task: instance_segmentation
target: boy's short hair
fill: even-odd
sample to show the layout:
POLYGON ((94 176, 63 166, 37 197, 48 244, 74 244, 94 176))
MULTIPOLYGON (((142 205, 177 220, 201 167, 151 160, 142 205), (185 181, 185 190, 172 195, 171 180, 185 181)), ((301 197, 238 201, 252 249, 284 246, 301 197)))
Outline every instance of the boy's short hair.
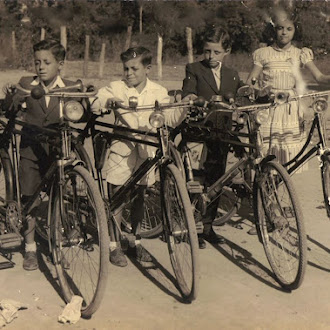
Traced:
POLYGON ((208 29, 205 33, 203 38, 204 44, 208 42, 213 43, 218 43, 220 42, 224 50, 226 50, 230 49, 232 45, 232 41, 230 36, 228 32, 224 27, 220 26, 212 26, 212 28, 208 29))
POLYGON ((57 61, 64 61, 66 55, 66 51, 59 41, 52 39, 45 39, 33 45, 33 49, 34 53, 38 51, 45 50, 50 50, 51 52, 54 56, 57 61))
POLYGON ((122 62, 124 63, 132 59, 139 57, 141 57, 141 63, 145 66, 150 65, 152 61, 152 56, 151 51, 144 47, 134 47, 127 49, 125 52, 121 53, 120 57, 122 62))

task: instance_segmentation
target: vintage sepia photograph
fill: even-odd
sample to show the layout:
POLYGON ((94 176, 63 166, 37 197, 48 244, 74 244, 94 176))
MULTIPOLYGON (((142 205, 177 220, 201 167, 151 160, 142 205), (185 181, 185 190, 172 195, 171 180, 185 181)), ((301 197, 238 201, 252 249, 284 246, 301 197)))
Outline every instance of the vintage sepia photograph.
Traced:
POLYGON ((35 329, 194 330, 301 330, 330 330, 330 134, 329 96, 330 92, 330 3, 325 0, 0 0, 0 329, 35 329))

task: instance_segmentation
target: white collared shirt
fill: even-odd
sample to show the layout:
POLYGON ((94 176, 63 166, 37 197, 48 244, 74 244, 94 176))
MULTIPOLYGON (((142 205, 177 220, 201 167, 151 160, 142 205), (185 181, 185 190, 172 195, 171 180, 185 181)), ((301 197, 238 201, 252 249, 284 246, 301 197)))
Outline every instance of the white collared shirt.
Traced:
MULTIPOLYGON (((130 87, 123 81, 113 81, 107 86, 99 89, 97 96, 99 100, 101 108, 106 109, 108 99, 115 98, 122 100, 124 105, 129 105, 129 101, 130 97, 136 97, 138 101, 138 106, 149 105, 154 105, 156 100, 160 103, 169 103, 170 99, 166 89, 160 85, 148 79, 147 80, 145 88, 139 93, 134 87, 130 87)), ((136 129, 148 130, 152 129, 149 123, 149 117, 153 110, 138 111, 119 109, 113 110, 116 118, 116 124, 127 126, 136 129)), ((164 111, 166 124, 172 127, 175 127, 182 122, 186 114, 186 108, 184 111, 180 109, 168 109, 164 111)))
MULTIPOLYGON (((58 75, 54 81, 51 85, 46 87, 44 83, 38 76, 32 81, 31 85, 36 86, 38 86, 40 83, 44 89, 47 90, 58 87, 61 88, 65 87, 65 85, 61 77, 58 75)), ((45 98, 46 106, 48 107, 50 101, 50 97, 49 96, 45 96, 45 98)))
POLYGON ((221 80, 221 67, 222 63, 220 62, 218 66, 219 67, 213 68, 211 69, 215 79, 218 90, 220 90, 221 80))

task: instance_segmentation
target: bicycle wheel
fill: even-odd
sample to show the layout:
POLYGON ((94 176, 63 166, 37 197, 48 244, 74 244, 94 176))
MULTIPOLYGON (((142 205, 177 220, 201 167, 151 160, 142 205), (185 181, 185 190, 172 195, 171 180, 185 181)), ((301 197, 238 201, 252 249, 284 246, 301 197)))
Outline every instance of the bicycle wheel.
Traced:
POLYGON ((63 187, 63 196, 56 187, 57 183, 54 183, 54 188, 55 194, 53 208, 53 220, 51 223, 51 248, 60 286, 62 290, 65 301, 69 303, 73 295, 80 295, 83 299, 82 309, 81 312, 83 317, 89 317, 96 311, 100 304, 104 294, 107 281, 108 272, 107 268, 109 261, 108 234, 105 209, 104 204, 97 187, 90 174, 84 167, 80 166, 65 168, 65 181, 63 187))
MULTIPOLYGON (((144 204, 144 217, 141 224, 141 232, 140 234, 142 238, 152 238, 158 236, 162 231, 161 205, 160 204, 160 184, 158 180, 153 186, 147 187, 145 194, 144 204)), ((122 223, 123 229, 127 232, 131 232, 132 229, 130 220, 131 208, 131 201, 128 201, 124 207, 122 215, 122 223)))
POLYGON ((325 207, 326 209, 327 215, 330 219, 330 152, 326 152, 322 157, 322 165, 321 169, 322 183, 325 207))
POLYGON ((254 189, 255 214, 257 222, 257 226, 264 248, 267 258, 278 282, 283 288, 292 290, 298 288, 302 283, 304 276, 306 264, 307 245, 302 213, 300 205, 289 175, 282 165, 275 161, 268 161, 262 167, 256 178, 254 189))
POLYGON ((164 209, 163 212, 165 228, 164 232, 169 252, 171 262, 177 281, 178 287, 183 298, 188 301, 194 300, 197 295, 197 285, 198 263, 197 256, 198 246, 196 228, 191 205, 185 183, 179 170, 172 164, 166 167, 164 175, 164 181, 162 185, 162 193, 164 209))
POLYGON ((72 142, 72 150, 74 153, 76 157, 76 159, 81 160, 84 162, 85 166, 92 175, 93 175, 93 168, 92 163, 85 148, 84 148, 83 144, 74 142, 72 142))
MULTIPOLYGON (((249 163, 244 163, 244 166, 237 169, 235 177, 227 182, 220 194, 218 204, 217 213, 216 217, 213 222, 213 225, 222 225, 231 219, 238 211, 242 203, 243 198, 248 196, 252 193, 251 185, 251 169, 249 163)), ((239 152, 233 150, 228 153, 227 159, 226 172, 240 160, 247 157, 247 155, 243 148, 239 148, 239 152)))
MULTIPOLYGON (((48 203, 49 201, 48 194, 44 193, 40 197, 40 203, 34 210, 33 214, 36 218, 36 231, 40 238, 41 238, 47 242, 49 235, 48 231, 49 225, 47 220, 48 216, 48 203)), ((72 140, 72 150, 74 154, 75 159, 84 161, 85 166, 93 176, 93 170, 90 159, 84 147, 81 143, 77 143, 72 140)))
POLYGON ((0 207, 4 207, 6 204, 8 200, 14 200, 14 190, 13 171, 10 158, 6 150, 2 149, 0 149, 0 207))

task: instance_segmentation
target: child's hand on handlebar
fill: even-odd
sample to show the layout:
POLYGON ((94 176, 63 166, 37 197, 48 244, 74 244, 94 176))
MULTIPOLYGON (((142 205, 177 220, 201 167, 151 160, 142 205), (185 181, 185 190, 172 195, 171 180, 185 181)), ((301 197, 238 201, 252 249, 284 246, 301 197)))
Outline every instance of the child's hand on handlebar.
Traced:
POLYGON ((184 97, 181 101, 182 102, 192 101, 198 98, 198 96, 194 94, 188 94, 188 95, 184 97))
POLYGON ((120 108, 121 103, 123 103, 123 100, 119 99, 121 98, 114 97, 113 98, 109 98, 106 103, 106 108, 109 109, 116 109, 120 108))
POLYGON ((100 115, 102 114, 102 108, 100 100, 97 98, 96 98, 93 100, 90 99, 90 108, 93 114, 100 115))
POLYGON ((7 83, 4 87, 3 85, 3 89, 2 89, 4 94, 6 95, 10 94, 14 94, 17 91, 16 86, 10 83, 7 83))

